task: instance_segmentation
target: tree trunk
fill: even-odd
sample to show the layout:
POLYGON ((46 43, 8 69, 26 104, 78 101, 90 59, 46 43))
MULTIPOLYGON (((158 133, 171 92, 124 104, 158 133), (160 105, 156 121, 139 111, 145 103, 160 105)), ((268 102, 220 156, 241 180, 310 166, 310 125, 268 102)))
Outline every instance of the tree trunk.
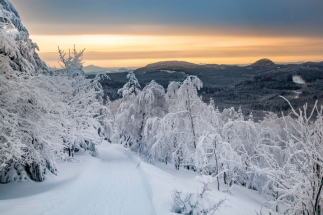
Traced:
POLYGON ((130 141, 130 136, 129 136, 126 141, 127 142, 127 146, 130 147, 131 147, 131 145, 129 141, 130 141))
POLYGON ((26 164, 24 167, 26 172, 31 180, 40 182, 44 180, 45 179, 44 177, 44 173, 45 173, 42 168, 41 165, 34 162, 30 164, 26 164))
POLYGON ((216 141, 214 141, 214 153, 216 165, 216 169, 217 181, 217 185, 218 191, 220 191, 220 187, 218 173, 218 168, 219 170, 218 166, 218 162, 217 157, 215 152, 216 150, 216 141))
MULTIPOLYGON (((279 192, 277 190, 276 195, 276 200, 277 200, 279 196, 279 192)), ((278 207, 278 203, 275 208, 276 212, 278 212, 279 208, 278 207)), ((277 187, 278 189, 278 184, 276 185, 277 187)))
POLYGON ((139 134, 139 152, 141 155, 141 149, 142 145, 141 144, 142 136, 142 132, 144 124, 145 113, 144 112, 142 118, 143 116, 142 121, 142 122, 139 134))
POLYGON ((321 204, 320 206, 319 202, 321 199, 321 195, 323 183, 323 176, 322 176, 318 192, 315 199, 315 204, 314 208, 317 215, 321 215, 321 204))
POLYGON ((224 183, 225 184, 227 184, 227 178, 226 173, 225 171, 223 175, 224 183))
POLYGON ((178 157, 178 169, 179 171, 180 163, 180 157, 178 157))
POLYGON ((192 116, 191 107, 189 95, 188 91, 187 89, 188 101, 188 108, 187 106, 188 113, 191 123, 192 130, 193 136, 193 140, 194 140, 193 144, 195 149, 196 149, 196 139, 194 125, 192 116))

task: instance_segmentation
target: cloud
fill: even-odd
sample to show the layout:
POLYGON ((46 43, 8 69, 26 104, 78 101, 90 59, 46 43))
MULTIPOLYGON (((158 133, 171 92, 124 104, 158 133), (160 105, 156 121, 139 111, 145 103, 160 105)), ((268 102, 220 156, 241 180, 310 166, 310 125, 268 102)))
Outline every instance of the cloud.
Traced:
POLYGON ((57 55, 56 51, 58 45, 65 50, 75 45, 79 48, 86 48, 85 61, 103 64, 113 64, 142 65, 148 62, 157 61, 165 59, 179 59, 188 61, 245 63, 253 61, 257 58, 270 57, 280 61, 321 60, 323 51, 322 45, 323 31, 321 22, 323 18, 323 1, 314 0, 310 1, 298 0, 232 0, 228 1, 216 0, 164 0, 160 1, 142 0, 124 0, 120 1, 112 0, 57 0, 53 1, 35 0, 10 0, 18 10, 25 25, 29 31, 34 42, 38 43, 41 50, 40 55, 47 63, 56 64, 57 55))
POLYGON ((121 34, 180 35, 188 34, 195 35, 199 33, 213 35, 217 34, 252 35, 286 35, 290 35, 318 37, 323 37, 323 28, 321 28, 323 1, 315 0, 311 1, 297 0, 241 0, 219 1, 202 0, 198 1, 192 0, 165 0, 161 1, 133 0, 116 1, 112 0, 95 0, 91 1, 83 0, 57 0, 53 1, 33 0, 12 0, 13 4, 18 9, 25 24, 32 34, 121 34))

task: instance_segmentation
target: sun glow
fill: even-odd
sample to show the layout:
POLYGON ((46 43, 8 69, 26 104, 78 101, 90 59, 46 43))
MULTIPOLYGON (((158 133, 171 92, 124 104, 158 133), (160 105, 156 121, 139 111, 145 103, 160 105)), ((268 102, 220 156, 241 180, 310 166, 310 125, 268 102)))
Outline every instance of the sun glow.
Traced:
POLYGON ((259 37, 217 36, 169 36, 131 35, 32 35, 31 37, 41 48, 39 53, 42 59, 51 66, 57 65, 57 46, 66 51, 75 44, 78 49, 86 49, 84 59, 85 65, 94 64, 100 66, 112 67, 119 66, 143 66, 149 63, 165 60, 182 60, 197 63, 238 64, 245 64, 253 62, 258 59, 263 57, 267 57, 277 62, 316 61, 323 61, 323 39, 319 38, 293 37, 259 37))

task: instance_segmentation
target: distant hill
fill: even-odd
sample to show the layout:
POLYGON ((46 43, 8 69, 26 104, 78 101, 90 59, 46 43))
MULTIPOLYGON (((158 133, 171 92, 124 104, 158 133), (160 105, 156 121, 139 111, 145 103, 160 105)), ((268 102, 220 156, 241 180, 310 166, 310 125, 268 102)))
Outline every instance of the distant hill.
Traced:
POLYGON ((174 71, 181 71, 190 68, 190 69, 199 67, 200 65, 183 61, 160 61, 162 62, 158 62, 150 64, 149 64, 144 67, 139 68, 135 70, 135 73, 143 73, 157 71, 165 70, 174 71))
POLYGON ((194 73, 198 74, 201 72, 206 72, 220 70, 231 69, 229 70, 236 69, 252 69, 252 67, 264 67, 264 68, 268 67, 273 68, 276 64, 272 61, 266 58, 263 58, 248 66, 227 65, 223 64, 197 64, 184 61, 164 61, 153 63, 137 69, 134 72, 138 74, 143 73, 160 71, 175 72, 184 72, 188 74, 194 74, 194 73))
POLYGON ((101 67, 93 65, 91 65, 83 67, 83 71, 87 74, 91 74, 104 73, 116 73, 125 72, 131 69, 136 69, 136 67, 129 67, 125 68, 115 67, 101 67))
POLYGON ((98 73, 102 72, 106 73, 104 72, 108 72, 110 71, 106 68, 92 65, 87 66, 83 67, 83 71, 86 73, 98 73))
POLYGON ((203 82, 205 87, 218 87, 229 86, 233 84, 236 84, 253 76, 259 73, 267 71, 276 67, 275 64, 267 63, 262 59, 259 61, 264 63, 260 63, 265 65, 260 68, 258 67, 254 69, 249 67, 233 65, 205 64, 196 64, 188 62, 182 61, 164 61, 146 65, 146 66, 139 68, 134 71, 139 80, 145 84, 152 80, 156 81, 164 86, 167 86, 170 80, 177 81, 181 81, 185 79, 188 75, 195 75, 199 77, 203 82))
POLYGON ((251 67, 260 66, 271 66, 275 65, 275 63, 269 59, 265 58, 261 59, 250 65, 251 67))

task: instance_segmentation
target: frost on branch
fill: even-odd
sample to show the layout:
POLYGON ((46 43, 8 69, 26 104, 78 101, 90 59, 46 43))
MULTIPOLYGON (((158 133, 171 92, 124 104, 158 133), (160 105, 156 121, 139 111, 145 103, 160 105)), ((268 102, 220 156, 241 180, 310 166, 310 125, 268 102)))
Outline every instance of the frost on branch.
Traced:
MULTIPOLYGON (((280 139, 283 143, 281 150, 285 157, 285 163, 279 163, 276 157, 267 155, 266 159, 268 167, 263 170, 269 180, 268 185, 272 191, 273 200, 269 202, 275 210, 279 211, 279 204, 285 204, 288 208, 287 212, 290 214, 313 214, 318 215, 322 214, 322 197, 323 175, 322 169, 323 167, 323 149, 322 145, 323 129, 322 105, 319 109, 316 102, 312 110, 309 113, 306 105, 297 112, 291 107, 296 120, 294 120, 288 117, 284 117, 285 127, 286 139, 280 139), (316 114, 316 119, 312 119, 315 112, 316 114)), ((289 101, 284 98, 289 104, 289 101)))

